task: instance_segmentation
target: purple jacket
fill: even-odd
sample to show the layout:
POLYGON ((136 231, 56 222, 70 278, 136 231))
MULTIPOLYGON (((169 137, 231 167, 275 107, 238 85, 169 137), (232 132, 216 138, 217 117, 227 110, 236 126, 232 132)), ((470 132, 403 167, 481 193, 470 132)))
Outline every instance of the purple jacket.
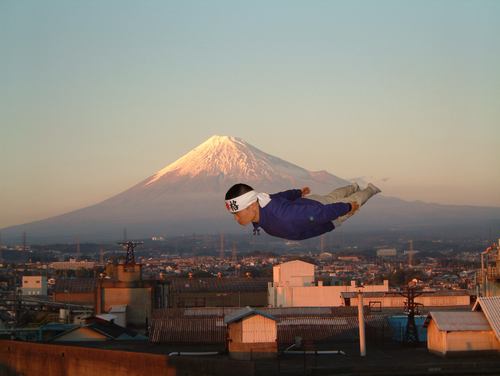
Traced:
POLYGON ((261 227, 264 231, 270 235, 291 240, 301 240, 311 238, 333 230, 335 227, 332 221, 339 217, 348 213, 351 209, 351 204, 342 202, 324 205, 316 201, 301 197, 302 193, 300 189, 294 189, 287 191, 271 194, 271 201, 264 207, 260 208, 259 223, 253 222, 254 231, 261 227))

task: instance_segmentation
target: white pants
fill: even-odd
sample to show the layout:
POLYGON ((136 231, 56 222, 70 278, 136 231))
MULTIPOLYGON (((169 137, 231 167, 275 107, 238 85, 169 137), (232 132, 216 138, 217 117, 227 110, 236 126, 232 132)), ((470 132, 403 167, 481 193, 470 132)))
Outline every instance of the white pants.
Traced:
MULTIPOLYGON (((356 183, 354 184, 336 189, 326 195, 316 195, 314 194, 306 196, 305 198, 317 201, 323 204, 330 204, 340 202, 348 203, 357 202, 361 208, 370 198, 380 191, 369 186, 362 190, 359 187, 356 183)), ((342 216, 333 221, 334 225, 337 227, 351 216, 353 214, 348 214, 343 216, 342 216)))

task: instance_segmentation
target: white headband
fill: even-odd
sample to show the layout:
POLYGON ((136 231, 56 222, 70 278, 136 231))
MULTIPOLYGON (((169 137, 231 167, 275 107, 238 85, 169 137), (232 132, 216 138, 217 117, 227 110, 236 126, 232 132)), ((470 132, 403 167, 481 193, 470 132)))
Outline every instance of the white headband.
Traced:
POLYGON ((245 209, 258 200, 261 207, 265 207, 269 203, 271 199, 268 193, 258 193, 253 190, 242 195, 232 199, 225 200, 226 207, 228 211, 234 214, 235 213, 245 209))

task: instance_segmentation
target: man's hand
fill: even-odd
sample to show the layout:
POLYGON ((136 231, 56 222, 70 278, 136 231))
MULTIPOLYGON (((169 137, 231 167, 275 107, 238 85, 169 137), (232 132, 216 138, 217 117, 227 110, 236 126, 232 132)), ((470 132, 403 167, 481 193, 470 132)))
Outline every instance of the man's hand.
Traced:
POLYGON ((309 187, 305 187, 301 189, 302 194, 302 198, 303 197, 307 195, 310 194, 311 191, 309 187))
POLYGON ((355 201, 351 202, 350 201, 351 207, 351 211, 347 214, 351 215, 354 214, 358 209, 359 211, 359 204, 355 201))

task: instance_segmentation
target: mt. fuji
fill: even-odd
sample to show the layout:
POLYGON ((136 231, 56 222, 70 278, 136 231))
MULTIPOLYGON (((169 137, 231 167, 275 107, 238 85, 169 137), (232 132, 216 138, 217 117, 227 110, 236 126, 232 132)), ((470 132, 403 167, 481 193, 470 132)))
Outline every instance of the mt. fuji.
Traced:
MULTIPOLYGON (((7 239, 19 239, 22 232, 26 231, 30 238, 42 242, 68 240, 77 236, 82 240, 109 240, 119 238, 124 226, 134 238, 148 237, 155 235, 175 235, 197 233, 241 232, 250 230, 240 228, 226 211, 224 203, 224 195, 228 188, 238 182, 248 183, 257 190, 271 193, 288 189, 309 186, 313 193, 323 194, 350 182, 325 171, 312 172, 266 153, 238 138, 225 136, 213 136, 177 160, 131 188, 98 204, 44 220, 2 229, 2 238, 7 239)), ((378 230, 398 227, 446 225, 467 225, 485 221, 500 224, 500 208, 449 206, 405 201, 378 195, 369 201, 361 211, 344 225, 354 230, 378 230)))

